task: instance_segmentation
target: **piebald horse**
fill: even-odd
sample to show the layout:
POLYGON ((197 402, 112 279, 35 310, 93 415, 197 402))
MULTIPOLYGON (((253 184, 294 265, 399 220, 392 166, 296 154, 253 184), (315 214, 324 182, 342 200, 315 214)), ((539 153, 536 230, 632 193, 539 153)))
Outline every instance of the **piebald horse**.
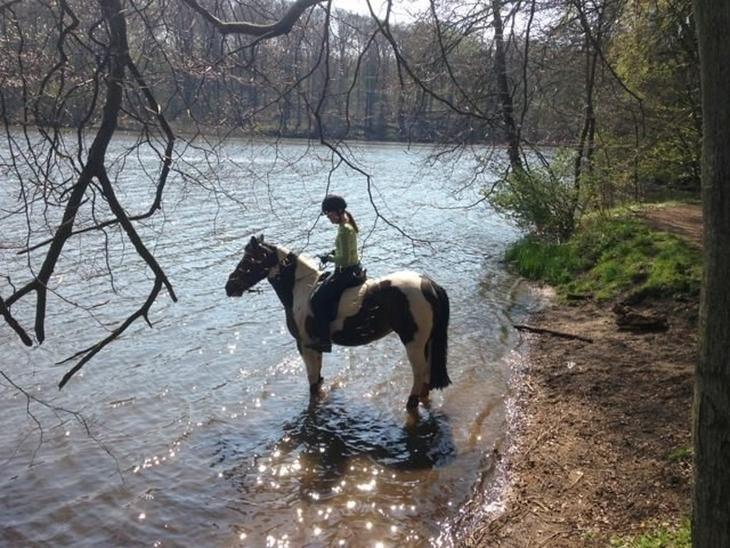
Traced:
MULTIPOLYGON (((397 272, 381 278, 368 280, 361 285, 346 289, 340 299, 336 317, 330 324, 332 342, 339 345, 354 346, 367 344, 395 331, 405 346, 413 374, 413 382, 407 404, 408 409, 417 408, 420 399, 426 403, 430 389, 442 389, 451 383, 446 369, 447 351, 447 332, 449 317, 449 301, 445 290, 426 276, 411 272, 397 272)), ((264 242, 264 237, 251 237, 245 248, 244 256, 229 277, 225 288, 228 296, 239 296, 267 277, 285 309, 287 327, 297 344, 297 348, 304 361, 312 394, 318 393, 323 379, 321 375, 322 354, 306 346, 313 340, 314 326, 310 298, 323 274, 310 259, 297 255, 282 247, 264 242)))

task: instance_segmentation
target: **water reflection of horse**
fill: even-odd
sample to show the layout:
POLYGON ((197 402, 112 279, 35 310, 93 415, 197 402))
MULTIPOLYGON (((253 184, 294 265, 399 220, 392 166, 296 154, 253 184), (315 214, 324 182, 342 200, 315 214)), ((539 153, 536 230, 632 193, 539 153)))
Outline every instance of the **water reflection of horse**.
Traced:
POLYGON ((213 452, 210 467, 238 493, 237 497, 226 489, 226 507, 234 511, 246 525, 246 545, 255 546, 271 545, 270 538, 288 539, 293 546, 336 546, 342 538, 354 546, 377 545, 377 538, 384 533, 394 546, 420 546, 426 543, 407 540, 413 532, 424 538, 440 535, 441 526, 436 520, 422 518, 443 511, 446 496, 455 501, 460 492, 454 486, 454 465, 459 455, 449 417, 440 409, 418 409, 418 419, 411 414, 403 421, 388 405, 380 405, 368 399, 353 401, 346 392, 335 387, 322 398, 314 398, 284 421, 276 436, 251 436, 235 422, 208 431, 214 441, 209 447, 213 452), (390 528, 397 523, 397 533, 390 528), (372 532, 366 521, 373 524, 372 532))
MULTIPOLYGON (((380 278, 366 281, 363 285, 345 290, 340 300, 336 318, 329 324, 333 343, 348 346, 365 345, 392 332, 397 333, 405 347, 413 374, 413 382, 407 404, 408 409, 417 408, 419 399, 426 402, 430 390, 444 388, 451 383, 446 370, 449 301, 445 290, 427 277, 413 272, 399 272, 380 278)), ((265 243, 262 237, 252 237, 246 246, 244 256, 228 279, 226 287, 227 296, 239 296, 265 278, 271 283, 285 309, 287 326, 305 363, 311 392, 317 393, 321 385, 322 354, 305 346, 313 340, 314 326, 310 304, 310 296, 323 274, 310 259, 297 255, 282 247, 265 243)))
POLYGON ((389 469, 404 471, 428 470, 445 466, 456 458, 457 450, 448 416, 437 410, 422 411, 418 420, 408 421, 404 426, 392 420, 386 412, 365 405, 356 405, 353 413, 352 403, 336 395, 324 401, 317 401, 284 425, 284 434, 272 451, 286 455, 295 454, 301 462, 304 470, 300 478, 301 486, 305 491, 327 492, 349 474, 352 461, 363 457, 389 469))

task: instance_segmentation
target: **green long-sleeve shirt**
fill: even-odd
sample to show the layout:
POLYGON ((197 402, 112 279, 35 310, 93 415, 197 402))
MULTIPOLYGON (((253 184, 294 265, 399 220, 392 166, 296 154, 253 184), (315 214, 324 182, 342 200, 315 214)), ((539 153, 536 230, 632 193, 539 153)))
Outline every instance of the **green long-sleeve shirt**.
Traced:
POLYGON ((355 265, 359 263, 359 259, 357 247, 357 232, 351 224, 344 223, 339 225, 335 243, 335 250, 327 256, 327 260, 334 262, 336 266, 341 268, 355 265))

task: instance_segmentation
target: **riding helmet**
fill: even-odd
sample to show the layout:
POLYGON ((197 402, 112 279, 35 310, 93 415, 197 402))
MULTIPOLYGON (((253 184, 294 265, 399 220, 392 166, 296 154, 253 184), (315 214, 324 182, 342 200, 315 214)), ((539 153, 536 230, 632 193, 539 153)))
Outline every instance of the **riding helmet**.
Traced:
POLYGON ((338 195, 331 194, 326 196, 322 202, 321 208, 323 213, 344 211, 347 207, 347 204, 344 198, 338 195))

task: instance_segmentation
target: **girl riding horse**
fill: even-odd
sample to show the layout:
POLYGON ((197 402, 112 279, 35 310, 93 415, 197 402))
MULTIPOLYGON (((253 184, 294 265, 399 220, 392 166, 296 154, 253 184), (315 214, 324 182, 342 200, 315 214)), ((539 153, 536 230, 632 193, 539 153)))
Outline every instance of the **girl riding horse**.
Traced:
MULTIPOLYGON (((446 369, 449 313, 449 300, 445 290, 429 277, 413 272, 397 272, 377 279, 369 279, 357 287, 350 287, 342 293, 335 318, 328 325, 328 335, 335 344, 350 346, 365 345, 395 331, 404 345, 413 371, 413 381, 407 404, 408 409, 416 408, 420 399, 426 402, 430 390, 444 388, 451 383, 446 369)), ((297 348, 305 364, 311 393, 318 394, 322 381, 321 371, 322 353, 309 347, 316 338, 310 297, 324 273, 317 269, 312 260, 294 253, 285 248, 267 243, 261 237, 252 237, 245 249, 244 256, 230 275, 226 284, 227 296, 240 296, 261 280, 268 279, 284 307, 287 328, 296 341, 297 348)))
POLYGON ((343 197, 336 195, 328 195, 323 200, 321 206, 322 213, 328 218, 331 223, 339 225, 334 251, 319 257, 322 263, 333 262, 335 266, 334 273, 323 280, 311 299, 314 316, 316 340, 311 341, 307 346, 312 349, 321 352, 331 352, 330 324, 336 315, 337 306, 340 296, 345 289, 361 284, 364 278, 359 258, 357 246, 357 236, 359 229, 353 217, 347 210, 347 203, 343 197))

